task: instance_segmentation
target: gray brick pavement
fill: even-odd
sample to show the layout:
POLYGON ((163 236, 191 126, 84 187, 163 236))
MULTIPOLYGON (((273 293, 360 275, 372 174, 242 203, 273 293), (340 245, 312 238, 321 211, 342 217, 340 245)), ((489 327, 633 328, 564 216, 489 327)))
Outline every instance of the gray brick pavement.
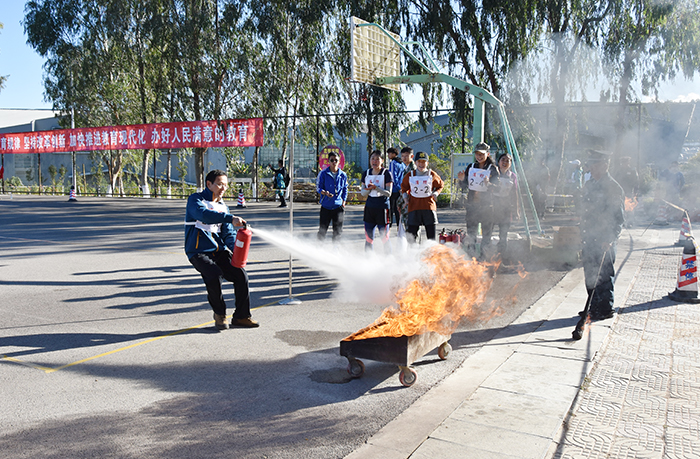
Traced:
POLYGON ((675 289, 681 249, 649 250, 644 253, 636 278, 626 302, 620 310, 598 359, 582 387, 562 428, 555 451, 550 457, 556 459, 603 458, 700 458, 700 305, 674 302, 665 296, 675 289))

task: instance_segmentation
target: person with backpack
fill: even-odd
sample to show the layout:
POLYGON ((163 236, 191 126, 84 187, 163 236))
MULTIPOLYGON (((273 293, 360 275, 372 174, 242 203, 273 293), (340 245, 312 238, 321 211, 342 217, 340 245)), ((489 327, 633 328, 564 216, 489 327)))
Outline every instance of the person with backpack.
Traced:
POLYGON ((278 162, 278 169, 273 168, 271 164, 268 164, 268 167, 272 170, 274 174, 273 179, 273 187, 277 190, 276 192, 279 197, 281 203, 279 207, 287 207, 285 196, 286 190, 289 184, 289 175, 285 167, 282 158, 278 162))

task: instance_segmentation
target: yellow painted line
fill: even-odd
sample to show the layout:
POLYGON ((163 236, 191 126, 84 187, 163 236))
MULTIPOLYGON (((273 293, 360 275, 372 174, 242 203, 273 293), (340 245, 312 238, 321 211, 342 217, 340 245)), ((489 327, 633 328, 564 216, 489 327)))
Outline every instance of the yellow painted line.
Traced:
MULTIPOLYGON (((183 329, 160 336, 149 339, 96 355, 54 368, 46 367, 25 362, 15 358, 3 354, 2 359, 40 370, 46 373, 51 373, 99 358, 137 347, 149 343, 165 338, 173 336, 192 330, 211 325, 215 321, 210 321, 205 323, 183 329)), ((326 288, 337 285, 337 283, 330 283, 297 295, 302 296, 317 292, 326 288)), ((278 304, 278 301, 273 301, 250 310, 257 310, 274 304, 278 304)))
POLYGON ((6 360, 16 363, 29 367, 44 371, 48 371, 53 370, 50 368, 41 366, 30 363, 25 362, 15 358, 7 356, 8 355, 3 355, 1 359, 6 360))

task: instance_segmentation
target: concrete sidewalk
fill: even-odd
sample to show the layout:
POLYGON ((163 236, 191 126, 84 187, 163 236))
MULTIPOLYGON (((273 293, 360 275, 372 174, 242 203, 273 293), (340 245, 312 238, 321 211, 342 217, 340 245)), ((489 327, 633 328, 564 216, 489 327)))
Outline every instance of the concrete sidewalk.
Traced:
POLYGON ((586 298, 582 268, 574 270, 502 332, 470 358, 443 382, 431 390, 347 458, 491 458, 676 457, 697 457, 700 452, 700 342, 697 338, 700 310, 696 305, 675 303, 663 297, 675 288, 682 249, 673 246, 678 237, 678 229, 642 228, 624 230, 618 246, 616 290, 616 306, 619 312, 614 318, 592 324, 581 341, 572 341, 571 335, 586 298))

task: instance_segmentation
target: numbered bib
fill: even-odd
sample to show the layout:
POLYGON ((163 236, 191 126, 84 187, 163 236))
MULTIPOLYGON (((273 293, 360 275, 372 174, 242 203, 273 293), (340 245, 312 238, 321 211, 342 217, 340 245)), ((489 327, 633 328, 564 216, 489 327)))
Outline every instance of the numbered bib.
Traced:
POLYGON ((432 192, 432 175, 426 176, 409 176, 410 192, 410 196, 417 198, 425 198, 430 196, 432 192))
POLYGON ((469 168, 468 181, 468 186, 469 190, 477 191, 481 192, 483 191, 487 191, 487 180, 490 175, 489 169, 480 169, 473 167, 469 168))
MULTIPOLYGON (((384 174, 376 175, 371 175, 367 174, 365 177, 365 184, 367 187, 371 184, 375 185, 378 188, 384 189, 384 174)), ((377 190, 371 190, 369 196, 376 197, 380 196, 377 190)))

